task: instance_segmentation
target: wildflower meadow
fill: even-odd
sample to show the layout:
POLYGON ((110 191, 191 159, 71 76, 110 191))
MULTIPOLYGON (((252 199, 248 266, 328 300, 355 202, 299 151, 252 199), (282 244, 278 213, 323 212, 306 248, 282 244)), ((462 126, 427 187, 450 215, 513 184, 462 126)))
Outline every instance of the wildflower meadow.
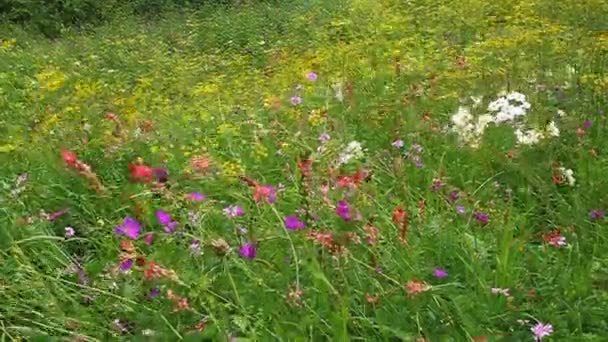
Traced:
POLYGON ((608 1, 497 0, 377 0, 288 0, 276 2, 249 1, 193 8, 168 7, 155 17, 121 12, 93 27, 60 26, 60 36, 50 39, 22 24, 1 22, 0 31, 0 340, 4 341, 608 341, 608 138, 603 138, 608 119, 608 1))

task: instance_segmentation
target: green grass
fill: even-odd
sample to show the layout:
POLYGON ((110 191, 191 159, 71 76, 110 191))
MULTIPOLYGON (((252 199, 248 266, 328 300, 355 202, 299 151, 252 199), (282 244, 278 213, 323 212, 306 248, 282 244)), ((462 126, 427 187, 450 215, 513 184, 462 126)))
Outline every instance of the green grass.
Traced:
POLYGON ((192 13, 170 13, 155 22, 123 17, 87 33, 67 32, 59 40, 46 40, 11 25, 0 28, 0 334, 4 340, 136 340, 225 340, 228 336, 254 340, 392 340, 467 341, 483 335, 490 341, 532 341, 531 328, 537 321, 554 325, 550 341, 605 341, 608 337, 608 228, 606 219, 590 220, 592 209, 607 209, 608 142, 603 135, 607 122, 608 5, 602 1, 461 1, 308 1, 245 5, 233 9, 211 8, 192 13), (471 96, 483 96, 482 105, 471 112, 481 116, 502 90, 524 93, 532 108, 523 120, 528 128, 544 129, 553 120, 561 132, 532 146, 518 144, 511 125, 488 126, 476 149, 463 143, 448 128, 463 99, 470 108, 471 96), (118 270, 122 238, 114 230, 129 215, 156 237, 150 246, 140 237, 132 245, 147 262, 125 273, 118 270), (167 168, 170 179, 160 194, 156 183, 133 183, 127 166, 139 159, 147 165, 167 168), (73 150, 97 175, 105 190, 100 192, 60 159, 62 149, 73 150), (275 204, 255 203, 252 190, 239 175, 280 189, 275 204), (340 175, 352 175, 359 169, 373 174, 351 191, 333 186, 340 175), (340 153, 350 141, 360 141, 364 155, 336 168, 340 153), (154 215, 161 207, 179 223, 174 233, 166 234, 154 215), (148 280, 143 273, 152 260, 177 276, 148 280), (407 211, 407 245, 400 242, 403 225, 391 219, 398 206, 407 211), (575 185, 553 182, 559 166, 574 170, 575 185), (204 155, 211 162, 206 174, 194 173, 189 160, 204 155), (282 223, 287 215, 299 215, 307 227, 291 232, 282 223), (308 238, 313 231, 331 233, 335 244, 329 248, 308 238), (344 221, 335 213, 335 205, 344 198, 350 205, 352 220, 344 221), (426 292, 408 296, 406 283, 417 280, 432 286, 426 292), (252 261, 239 255, 241 244, 254 241, 258 254, 252 261), (297 163, 306 157, 313 160, 310 180, 304 180, 297 163), (555 229, 568 241, 564 247, 551 246, 545 239, 555 229), (245 208, 245 216, 228 219, 222 209, 233 204, 245 208), (194 190, 209 196, 205 202, 191 203, 183 197, 194 190), (178 312, 170 292, 188 300, 189 308, 178 312), (65 209, 70 210, 52 222, 39 215, 65 209), (366 242, 370 224, 380 233, 376 244, 366 242), (29 179, 15 192, 15 178, 26 171, 29 179), (201 256, 190 252, 192 239, 201 240, 201 256), (489 213, 488 224, 477 223, 473 212, 489 213), (229 253, 218 253, 218 238, 230 245, 229 253), (433 277, 435 267, 449 271, 446 279, 433 277), (510 296, 492 294, 491 288, 508 288, 510 296), (445 185, 438 192, 430 189, 437 178, 445 185), (156 299, 146 297, 153 287, 162 290, 156 299), (454 204, 447 199, 454 189, 461 195, 454 204), (64 238, 65 227, 74 227, 75 237, 64 238), (321 188, 325 183, 333 185, 325 200, 321 188), (325 145, 317 139, 324 132, 332 137, 325 145), (106 112, 115 112, 120 124, 107 119, 106 112), (310 70, 319 74, 315 82, 305 78, 310 70), (302 104, 293 106, 290 98, 298 93, 302 104), (396 139, 405 141, 402 149, 391 146, 396 139), (129 329, 117 332, 116 320, 129 329), (335 98, 339 88, 344 101, 335 98))

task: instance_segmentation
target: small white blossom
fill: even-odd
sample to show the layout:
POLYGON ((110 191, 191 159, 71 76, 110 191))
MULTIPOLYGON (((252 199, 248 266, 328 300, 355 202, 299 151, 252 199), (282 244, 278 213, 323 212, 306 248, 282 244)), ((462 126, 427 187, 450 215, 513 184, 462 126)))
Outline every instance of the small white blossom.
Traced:
POLYGON ((552 137, 557 137, 560 135, 560 131, 557 127, 554 121, 551 121, 547 127, 546 130, 548 135, 552 137))
POLYGON ((515 130, 515 132, 516 137, 519 144, 528 145, 533 145, 539 143, 541 138, 542 138, 542 133, 534 129, 529 129, 524 131, 519 128, 515 130))
POLYGON ((574 186, 576 181, 575 177, 574 179, 574 174, 573 170, 564 168, 565 167, 559 167, 559 169, 558 169, 564 178, 566 178, 567 181, 569 186, 574 186))

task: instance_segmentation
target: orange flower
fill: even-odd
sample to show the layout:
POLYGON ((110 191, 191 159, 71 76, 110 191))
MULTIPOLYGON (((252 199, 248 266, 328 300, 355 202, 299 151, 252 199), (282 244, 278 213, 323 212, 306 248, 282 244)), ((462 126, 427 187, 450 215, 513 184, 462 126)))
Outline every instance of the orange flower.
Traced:
POLYGON ((410 280, 406 285, 406 291, 409 296, 414 296, 427 291, 431 289, 431 286, 423 282, 415 280, 410 280))

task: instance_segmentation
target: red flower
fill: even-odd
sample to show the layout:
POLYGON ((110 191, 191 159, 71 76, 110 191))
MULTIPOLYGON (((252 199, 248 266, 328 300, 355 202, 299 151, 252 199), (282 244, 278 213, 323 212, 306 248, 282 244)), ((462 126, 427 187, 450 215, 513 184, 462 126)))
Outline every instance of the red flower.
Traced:
POLYGON ((75 165, 78 160, 76 153, 70 150, 62 150, 61 155, 62 153, 62 158, 65 163, 68 167, 74 167, 75 165))
POLYGON ((148 166, 145 165, 141 165, 129 164, 128 167, 130 171, 130 175, 133 180, 141 182, 146 183, 150 182, 154 177, 154 173, 153 169, 148 166))

